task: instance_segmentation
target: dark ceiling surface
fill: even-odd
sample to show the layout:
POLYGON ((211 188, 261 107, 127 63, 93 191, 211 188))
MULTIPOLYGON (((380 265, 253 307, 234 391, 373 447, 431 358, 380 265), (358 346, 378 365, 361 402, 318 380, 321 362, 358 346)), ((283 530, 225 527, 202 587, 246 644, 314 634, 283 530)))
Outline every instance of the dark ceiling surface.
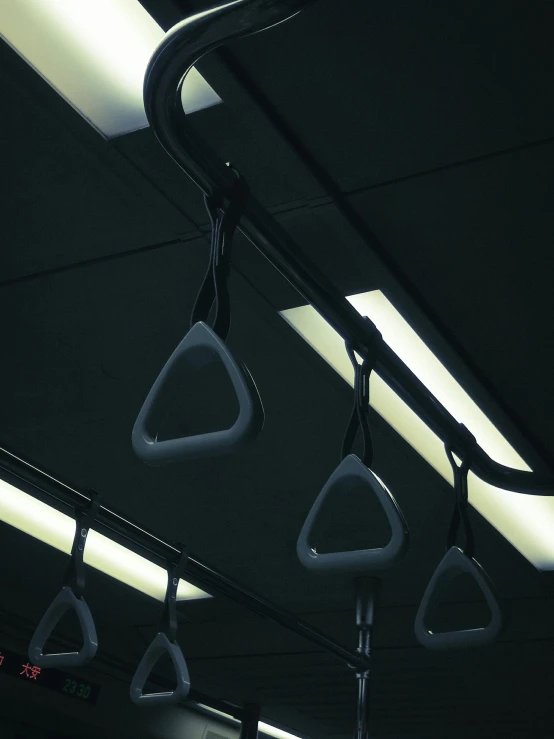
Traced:
MULTIPOLYGON (((382 288, 507 435, 538 465, 554 457, 552 366, 554 351, 552 271, 554 133, 552 3, 380 2, 321 0, 292 20, 205 59, 199 66, 225 103, 193 115, 196 128, 245 175, 258 197, 345 294, 382 288)), ((107 143, 5 45, 0 62, 2 109, 0 148, 3 190, 0 310, 4 318, 0 392, 3 443, 79 486, 98 489, 106 502, 167 538, 185 540, 194 554, 354 647, 351 581, 310 576, 295 559, 295 540, 312 502, 336 463, 351 401, 349 388, 279 317, 276 311, 302 302, 245 239, 237 238, 231 283, 233 322, 229 343, 253 372, 266 408, 266 427, 257 442, 238 456, 151 470, 133 456, 129 434, 141 403, 167 357, 184 334, 207 257, 207 222, 200 193, 159 148, 149 128, 107 143)), ((385 576, 375 636, 373 708, 375 737, 551 737, 554 728, 550 677, 554 646, 552 578, 538 572, 477 514, 473 515, 479 558, 496 583, 510 618, 499 644, 487 650, 445 655, 429 654, 416 645, 412 626, 418 602, 442 550, 452 504, 451 488, 378 417, 374 417, 376 468, 396 496, 409 522, 413 545, 405 560, 385 576)), ((351 735, 355 694, 354 676, 336 660, 235 605, 216 599, 182 604, 180 637, 196 688, 225 699, 260 701, 267 717, 313 737, 340 739, 351 735)), ((0 573, 0 610, 28 633, 62 580, 65 557, 3 525, 0 549, 11 564, 0 573)), ((88 597, 99 625, 102 663, 131 671, 158 616, 159 605, 114 581, 91 572, 88 597)), ((165 28, 201 3, 147 3, 143 3, 165 28)), ((473 592, 461 589, 449 599, 451 615, 471 619, 478 611, 473 592)), ((366 520, 351 521, 343 510, 343 526, 358 536, 366 520)))

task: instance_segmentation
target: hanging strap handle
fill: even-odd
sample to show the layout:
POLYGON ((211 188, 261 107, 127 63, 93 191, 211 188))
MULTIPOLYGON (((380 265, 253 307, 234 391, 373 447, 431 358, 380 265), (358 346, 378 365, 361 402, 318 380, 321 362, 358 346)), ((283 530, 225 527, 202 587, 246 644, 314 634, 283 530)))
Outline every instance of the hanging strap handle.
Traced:
POLYGON ((373 462, 373 444, 369 422, 370 376, 378 358, 383 336, 367 317, 364 317, 373 330, 372 341, 365 347, 366 351, 362 364, 358 363, 352 346, 349 342, 345 342, 346 351, 354 368, 354 402, 351 417, 343 441, 341 458, 343 459, 351 452, 359 429, 361 428, 364 446, 362 460, 369 469, 373 462))
POLYGON ((232 167, 236 176, 228 205, 225 209, 222 204, 223 199, 219 193, 210 196, 204 195, 204 201, 211 225, 211 242, 208 268, 193 309, 191 319, 191 326, 200 321, 207 323, 209 315, 215 302, 215 312, 212 329, 225 342, 230 328, 230 299, 228 286, 234 235, 241 218, 250 190, 243 177, 232 167))
POLYGON ((454 447, 450 443, 445 444, 446 453, 454 471, 455 505, 447 537, 446 553, 436 569, 425 591, 416 616, 414 627, 416 636, 421 645, 431 650, 443 650, 483 646, 493 643, 499 636, 503 627, 503 617, 494 585, 481 565, 474 559, 475 547, 474 538, 469 517, 468 484, 468 473, 471 466, 472 452, 477 443, 473 436, 463 424, 461 429, 465 438, 463 451, 458 455, 461 459, 461 464, 457 464, 454 458, 454 447), (488 624, 482 627, 442 632, 434 632, 429 625, 439 606, 438 592, 439 588, 456 579, 461 574, 470 575, 481 591, 489 608, 491 616, 488 624), (460 525, 463 525, 465 540, 463 549, 455 544, 460 525))
POLYGON ((89 506, 77 516, 76 523, 76 529, 71 552, 71 559, 64 578, 64 586, 70 587, 78 598, 82 597, 84 592, 85 580, 84 551, 89 530, 94 522, 96 518, 100 505, 100 496, 91 490, 91 500, 89 506))
POLYGON ((37 627, 29 645, 28 656, 32 663, 40 667, 74 667, 86 665, 94 658, 98 647, 98 640, 93 618, 89 608, 83 597, 85 581, 84 553, 87 535, 96 517, 100 502, 99 496, 93 492, 89 506, 76 516, 76 526, 70 561, 64 579, 63 587, 43 616, 37 627), (44 654, 43 650, 48 639, 64 614, 72 609, 76 612, 80 624, 83 638, 83 645, 80 652, 44 654))
POLYGON ((468 473, 471 466, 473 448, 477 445, 476 440, 466 427, 462 427, 467 440, 460 465, 456 463, 453 454, 453 447, 448 441, 445 445, 445 451, 454 473, 455 504, 447 537, 446 550, 456 545, 457 535, 461 524, 464 530, 465 546, 461 549, 467 557, 472 559, 475 551, 475 543, 469 515, 468 484, 468 473))
POLYGON ((178 628, 177 609, 177 593, 179 581, 184 574, 187 565, 188 557, 188 550, 183 546, 179 544, 180 554, 176 562, 168 562, 168 581, 163 611, 159 622, 158 631, 165 633, 170 641, 174 642, 176 638, 178 628))
POLYGON ((168 562, 168 581, 164 603, 164 607, 158 628, 158 632, 144 654, 134 674, 130 688, 130 695, 133 702, 138 705, 155 706, 173 704, 187 697, 190 689, 190 680, 187 666, 182 652, 176 640, 178 626, 176 602, 179 581, 186 568, 188 554, 185 549, 181 549, 181 554, 176 562, 168 562), (173 691, 150 693, 144 694, 144 687, 155 665, 163 654, 170 656, 175 672, 177 685, 173 691))
POLYGON ((355 370, 354 395, 354 405, 342 446, 342 461, 329 478, 316 499, 304 523, 297 541, 297 554, 302 564, 312 571, 324 573, 367 573, 391 566, 403 557, 409 546, 409 534, 406 522, 398 505, 388 489, 370 469, 373 461, 373 446, 369 423, 369 377, 377 360, 382 343, 382 335, 366 316, 370 333, 370 342, 362 348, 364 359, 360 365, 357 360, 353 346, 346 341, 346 350, 355 370), (368 494, 376 497, 388 519, 392 537, 384 547, 332 552, 318 553, 312 539, 315 525, 327 499, 336 494, 347 494, 354 486, 364 488, 368 494), (350 453, 360 427, 362 431, 364 446, 362 458, 350 453))

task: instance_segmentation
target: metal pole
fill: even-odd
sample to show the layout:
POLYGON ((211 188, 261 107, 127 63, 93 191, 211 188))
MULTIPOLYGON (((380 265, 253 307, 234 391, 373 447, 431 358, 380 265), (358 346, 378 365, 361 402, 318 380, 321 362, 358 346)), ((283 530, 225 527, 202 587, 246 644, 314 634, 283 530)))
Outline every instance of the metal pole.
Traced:
POLYGON ((258 727, 260 715, 260 706, 253 704, 246 704, 244 710, 243 717, 241 723, 240 739, 258 739, 258 727))
POLYGON ((370 735, 369 721, 370 717, 370 682, 371 640, 375 614, 376 602, 380 585, 380 581, 374 578, 360 577, 355 580, 356 616, 356 624, 358 631, 358 652, 365 660, 368 666, 356 669, 356 675, 358 682, 358 698, 357 703, 356 726, 353 739, 369 739, 370 735))
MULTIPOLYGON (((169 31, 152 56, 145 76, 144 95, 145 109, 153 131, 164 149, 204 193, 230 195, 235 175, 194 130, 182 108, 180 91, 184 75, 202 56, 225 42, 258 32, 289 18, 310 4, 312 0, 237 0, 186 19, 169 31)), ((358 313, 312 261, 306 258, 297 244, 252 194, 246 204, 239 229, 268 260, 356 351, 363 357, 375 327, 358 313)), ((464 450, 466 438, 465 430, 385 344, 374 369, 392 388, 443 441, 449 441, 456 452, 464 450)), ((494 462, 481 448, 477 448, 471 469, 483 480, 499 488, 531 494, 554 495, 554 476, 515 470, 494 462)))
MULTIPOLYGON (((339 644, 330 637, 295 616, 196 558, 189 556, 185 570, 185 576, 187 580, 213 595, 222 595, 235 601, 257 614, 274 622, 303 638, 325 651, 333 654, 347 664, 363 664, 363 658, 339 644)), ((91 494, 79 491, 10 452, 0 448, 0 477, 25 492, 40 499, 52 500, 72 508, 83 509, 90 505, 91 494)), ((161 559, 164 564, 179 557, 180 550, 142 527, 135 524, 122 515, 101 504, 95 519, 95 529, 122 543, 131 543, 133 549, 140 549, 149 558, 161 559)))

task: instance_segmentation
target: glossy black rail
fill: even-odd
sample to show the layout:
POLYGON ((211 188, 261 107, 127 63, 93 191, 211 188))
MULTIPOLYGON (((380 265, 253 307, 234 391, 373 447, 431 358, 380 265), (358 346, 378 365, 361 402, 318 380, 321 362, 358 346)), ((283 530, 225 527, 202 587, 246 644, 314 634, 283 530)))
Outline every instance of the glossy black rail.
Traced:
MULTIPOLYGON (((187 560, 186 577, 188 581, 212 595, 221 595, 233 600, 259 615, 276 623, 310 642, 319 648, 336 656, 348 665, 367 667, 363 656, 348 650, 322 632, 280 607, 245 587, 209 565, 190 555, 187 560)), ((91 499, 90 492, 80 491, 30 462, 21 458, 4 448, 0 448, 0 478, 22 491, 59 508, 69 507, 78 511, 87 508, 91 499)), ((180 553, 178 548, 133 522, 123 515, 101 504, 93 526, 94 529, 142 554, 147 558, 163 565, 168 561, 174 561, 180 553)))
MULTIPOLYGON (((204 193, 226 195, 231 192, 234 174, 190 125, 181 103, 181 87, 187 72, 202 56, 226 42, 262 31, 295 15, 315 0, 238 0, 210 9, 183 20, 168 32, 152 56, 145 76, 144 99, 148 120, 159 142, 172 158, 204 193)), ((326 320, 344 339, 349 341, 361 356, 365 354, 375 328, 371 322, 361 316, 316 265, 305 257, 300 248, 269 212, 251 195, 246 204, 239 229, 269 261, 326 320)), ((454 450, 463 454, 468 444, 467 431, 450 414, 387 345, 383 345, 375 370, 415 413, 444 441, 448 441, 454 450)), ((478 445, 472 452, 472 471, 485 482, 506 490, 537 495, 554 495, 554 475, 545 475, 513 469, 496 462, 478 445)))

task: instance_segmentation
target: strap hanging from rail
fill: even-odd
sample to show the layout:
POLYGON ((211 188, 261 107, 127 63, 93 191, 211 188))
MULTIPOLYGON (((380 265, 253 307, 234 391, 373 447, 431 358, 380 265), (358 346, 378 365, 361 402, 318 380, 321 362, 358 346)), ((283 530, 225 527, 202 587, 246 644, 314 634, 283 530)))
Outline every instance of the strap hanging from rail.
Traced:
POLYGON ((503 626, 503 618, 494 586, 484 569, 474 558, 475 544, 469 516, 468 485, 468 473, 471 466, 472 449, 476 447, 476 441, 466 428, 462 427, 463 434, 466 439, 466 445, 461 455, 461 463, 457 464, 452 446, 445 444, 445 451, 453 469, 454 477, 455 504, 447 537, 446 553, 436 569, 425 591, 417 613, 414 626, 417 639, 426 648, 436 650, 445 650, 469 647, 476 647, 491 644, 498 638, 503 626), (485 627, 442 632, 434 632, 428 624, 439 607, 438 589, 464 573, 471 576, 480 589, 489 608, 491 616, 490 621, 485 627), (463 547, 457 546, 456 541, 460 525, 463 525, 465 540, 463 547))
POLYGON ((30 661, 39 667, 74 667, 86 665, 94 658, 98 647, 98 640, 92 614, 83 596, 85 585, 84 551, 87 537, 100 505, 99 496, 92 492, 90 506, 76 515, 76 523, 74 539, 71 552, 71 559, 67 569, 62 588, 41 619, 30 642, 28 653, 30 661), (43 654, 45 644, 63 615, 73 609, 80 623, 83 639, 83 645, 79 652, 43 654))
POLYGON ((206 274, 192 311, 191 326, 200 321, 207 324, 211 310, 215 306, 215 312, 212 329, 224 342, 229 334, 231 316, 228 284, 234 235, 242 214, 243 208, 249 193, 249 187, 236 169, 231 167, 236 175, 228 206, 223 209, 222 198, 219 194, 211 196, 204 195, 204 201, 211 225, 211 241, 209 262, 206 274))
POLYGON ((381 334, 374 328, 373 340, 369 346, 364 347, 364 359, 360 365, 357 360, 352 346, 346 342, 346 350, 355 370, 354 405, 342 447, 342 461, 330 476, 314 503, 300 532, 297 542, 297 554, 300 561, 307 569, 322 573, 367 573, 388 568, 404 556, 409 546, 408 527, 399 507, 391 493, 370 468, 373 460, 373 447, 369 423, 369 376, 377 359, 382 341, 381 334), (335 495, 346 495, 354 487, 359 487, 378 500, 388 520, 391 531, 391 537, 387 544, 381 547, 335 552, 318 553, 313 538, 315 525, 327 499, 335 495), (364 447, 361 459, 351 452, 357 433, 361 427, 364 447))
POLYGON ((454 478, 455 503, 447 538, 447 550, 456 545, 456 540, 460 524, 464 527, 465 544, 462 550, 467 557, 472 558, 474 554, 475 545, 474 538, 468 511, 469 506, 468 495, 468 473, 471 466, 471 446, 467 448, 460 465, 457 464, 453 454, 453 449, 451 445, 445 444, 445 451, 453 470, 454 478))
MULTIPOLYGON (((212 228, 209 265, 192 312, 190 330, 169 358, 151 389, 139 413, 132 432, 132 442, 135 453, 147 464, 160 465, 233 452, 256 437, 264 425, 264 411, 256 385, 247 367, 235 358, 225 342, 230 328, 230 303, 228 283, 233 238, 249 193, 249 188, 235 169, 234 187, 227 206, 223 207, 223 199, 219 194, 204 197, 212 228), (168 393, 166 386, 176 377, 194 373, 218 361, 226 372, 238 402, 239 412, 235 423, 229 428, 158 441, 158 433, 168 407, 168 393), (213 327, 208 323, 211 312, 213 312, 213 327)), ((207 402, 213 403, 213 399, 208 397, 207 402)))
POLYGON ((347 340, 345 343, 346 351, 353 366, 355 375, 354 382, 354 400, 352 414, 344 438, 342 448, 342 460, 350 454, 359 429, 362 431, 364 449, 361 459, 369 469, 373 462, 373 445, 369 421, 369 404, 370 376, 378 358, 380 349, 382 345, 382 335, 365 316, 365 319, 373 329, 373 340, 365 347, 365 355, 361 364, 357 361, 353 347, 347 340))
POLYGON ((176 562, 168 562, 168 580, 164 602, 164 606, 157 633, 144 654, 134 674, 130 688, 130 694, 132 701, 138 705, 156 706, 177 703, 188 695, 190 688, 190 680, 187 666, 182 652, 176 640, 178 626, 176 602, 179 581, 185 570, 188 557, 186 550, 181 547, 181 554, 176 562), (149 693, 144 693, 144 687, 155 665, 165 653, 169 656, 173 665, 176 677, 177 687, 172 691, 149 693))

